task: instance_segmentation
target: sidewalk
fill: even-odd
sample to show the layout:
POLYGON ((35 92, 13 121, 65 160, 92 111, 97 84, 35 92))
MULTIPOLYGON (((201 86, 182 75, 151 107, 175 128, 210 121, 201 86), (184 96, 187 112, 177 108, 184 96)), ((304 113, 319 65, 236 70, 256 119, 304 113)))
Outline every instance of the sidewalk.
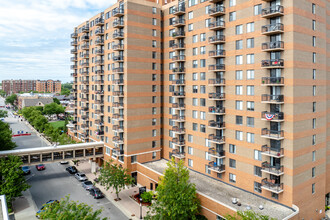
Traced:
POLYGON ((47 145, 51 146, 52 144, 41 134, 26 120, 23 116, 21 118, 23 119, 22 123, 23 122, 33 131, 42 139, 43 139, 44 142, 48 144, 47 145))
POLYGON ((35 216, 38 210, 33 200, 29 190, 27 190, 21 194, 23 194, 24 195, 20 197, 15 199, 13 203, 13 209, 15 213, 15 219, 18 220, 23 220, 30 219, 28 220, 37 219, 35 216))
MULTIPOLYGON (((138 220, 140 216, 140 208, 139 204, 129 197, 131 196, 138 193, 139 192, 139 188, 138 186, 129 188, 124 190, 119 193, 119 196, 121 200, 116 202, 114 199, 117 198, 115 193, 111 193, 112 190, 110 188, 108 191, 102 186, 98 184, 95 184, 113 204, 123 212, 127 217, 131 219, 138 220)), ((88 179, 93 181, 96 177, 92 172, 91 174, 91 164, 87 161, 81 161, 78 166, 76 166, 78 170, 85 173, 88 178, 88 179)), ((143 217, 146 216, 148 209, 147 207, 143 206, 142 209, 143 217)))

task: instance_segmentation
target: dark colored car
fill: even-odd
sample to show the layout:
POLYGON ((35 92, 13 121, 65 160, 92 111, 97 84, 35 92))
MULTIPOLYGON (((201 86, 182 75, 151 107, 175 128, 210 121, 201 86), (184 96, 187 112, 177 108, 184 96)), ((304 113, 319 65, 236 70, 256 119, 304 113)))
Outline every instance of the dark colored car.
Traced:
POLYGON ((84 181, 82 184, 83 188, 87 189, 85 190, 89 190, 93 188, 94 188, 94 186, 92 182, 87 180, 88 181, 84 181))
POLYGON ((45 211, 45 206, 49 204, 52 204, 56 202, 56 203, 60 202, 57 200, 50 200, 44 204, 40 209, 41 210, 37 211, 36 216, 39 220, 40 216, 40 213, 45 211))
POLYGON ((67 167, 66 170, 67 171, 71 174, 74 174, 78 172, 75 166, 69 166, 71 167, 67 167))
POLYGON ((21 168, 23 172, 23 175, 27 175, 31 173, 30 167, 28 166, 24 166, 21 168))
POLYGON ((45 170, 45 165, 43 164, 38 164, 37 166, 36 164, 36 168, 38 171, 45 170))
POLYGON ((104 195, 100 190, 99 188, 91 188, 90 191, 90 193, 94 198, 95 199, 103 198, 104 196, 104 195))

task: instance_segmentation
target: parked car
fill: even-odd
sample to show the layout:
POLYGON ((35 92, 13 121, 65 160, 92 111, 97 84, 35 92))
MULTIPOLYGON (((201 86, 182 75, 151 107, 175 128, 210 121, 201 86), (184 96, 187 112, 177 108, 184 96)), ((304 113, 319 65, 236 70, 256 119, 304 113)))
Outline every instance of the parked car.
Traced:
POLYGON ((66 170, 67 171, 71 174, 76 174, 78 172, 75 166, 69 166, 71 167, 67 167, 66 170))
POLYGON ((36 169, 39 171, 45 170, 45 165, 43 164, 38 164, 37 166, 36 164, 36 169))
POLYGON ((82 184, 83 188, 87 189, 85 190, 89 190, 93 188, 94 188, 94 186, 92 182, 90 181, 84 181, 82 184))
POLYGON ((95 187, 90 189, 90 193, 94 198, 95 199, 103 198, 104 196, 104 195, 100 190, 100 189, 95 187))
POLYGON ((60 161, 60 164, 64 165, 70 163, 67 161, 60 161))
POLYGON ((57 203, 60 201, 56 200, 50 200, 44 204, 40 209, 41 210, 37 211, 36 216, 39 220, 40 217, 40 213, 45 211, 45 206, 49 204, 57 203))
POLYGON ((21 168, 23 172, 23 175, 27 175, 31 173, 30 167, 28 166, 24 166, 21 168))
POLYGON ((84 181, 88 180, 85 174, 83 173, 78 172, 78 173, 75 174, 75 178, 79 180, 80 181, 84 181))

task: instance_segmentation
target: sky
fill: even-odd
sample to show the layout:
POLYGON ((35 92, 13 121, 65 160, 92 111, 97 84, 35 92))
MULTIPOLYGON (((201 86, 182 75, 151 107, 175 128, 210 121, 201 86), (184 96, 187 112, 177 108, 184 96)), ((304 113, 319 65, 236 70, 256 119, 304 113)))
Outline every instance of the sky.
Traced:
POLYGON ((69 45, 72 40, 70 36, 76 26, 84 22, 94 15, 111 6, 117 0, 0 0, 0 81, 7 79, 38 79, 43 80, 47 79, 60 80, 63 82, 68 82, 72 81, 70 65, 71 65, 70 59, 73 55, 69 52, 73 47, 69 45))

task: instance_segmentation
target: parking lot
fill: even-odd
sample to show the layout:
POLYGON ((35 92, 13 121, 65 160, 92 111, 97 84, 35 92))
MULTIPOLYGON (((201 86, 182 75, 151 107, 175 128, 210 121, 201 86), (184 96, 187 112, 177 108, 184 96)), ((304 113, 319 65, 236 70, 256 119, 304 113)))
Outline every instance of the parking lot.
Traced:
POLYGON ((82 187, 82 183, 75 178, 73 174, 69 174, 65 169, 70 165, 62 165, 58 163, 54 163, 50 164, 46 164, 46 169, 42 171, 37 171, 35 167, 31 167, 31 174, 27 175, 28 182, 31 186, 30 190, 29 190, 36 205, 38 209, 45 203, 50 200, 54 199, 59 200, 67 195, 70 195, 70 199, 76 201, 83 202, 94 207, 96 209, 103 208, 102 217, 107 217, 113 220, 123 220, 128 219, 125 215, 106 198, 99 199, 95 199, 90 195, 89 191, 87 191, 82 187))

